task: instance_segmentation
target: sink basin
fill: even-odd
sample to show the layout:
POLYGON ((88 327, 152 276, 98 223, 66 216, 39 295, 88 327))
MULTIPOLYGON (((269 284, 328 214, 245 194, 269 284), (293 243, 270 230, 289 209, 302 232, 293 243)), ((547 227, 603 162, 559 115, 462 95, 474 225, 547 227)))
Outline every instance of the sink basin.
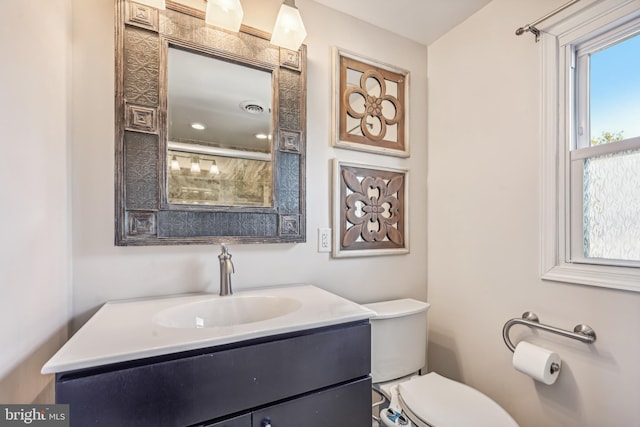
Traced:
POLYGON ((194 294, 110 302, 105 303, 92 317, 42 368, 42 374, 72 371, 123 362, 231 344, 256 339, 370 319, 375 313, 355 303, 312 285, 300 284, 243 290, 232 295, 221 297, 209 294, 194 294))
POLYGON ((299 309, 303 305, 298 299, 280 296, 239 295, 237 296, 213 297, 209 299, 179 305, 165 309, 157 313, 153 318, 154 323, 162 326, 174 328, 209 328, 231 326, 258 322, 286 315, 299 309))

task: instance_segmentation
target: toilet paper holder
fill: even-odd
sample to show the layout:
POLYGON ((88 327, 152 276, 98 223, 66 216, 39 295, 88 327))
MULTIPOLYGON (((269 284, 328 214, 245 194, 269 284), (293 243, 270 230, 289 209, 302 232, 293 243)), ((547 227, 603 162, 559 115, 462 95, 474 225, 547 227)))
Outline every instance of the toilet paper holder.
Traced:
POLYGON ((512 353, 515 351, 515 346, 511 341, 509 334, 510 328, 518 323, 529 327, 543 330, 583 342, 591 344, 596 341, 596 334, 593 328, 585 324, 579 324, 575 326, 573 332, 548 325, 540 323, 538 317, 535 313, 527 311, 528 312, 523 313, 522 318, 514 318, 507 321, 503 328, 503 338, 506 345, 512 353))

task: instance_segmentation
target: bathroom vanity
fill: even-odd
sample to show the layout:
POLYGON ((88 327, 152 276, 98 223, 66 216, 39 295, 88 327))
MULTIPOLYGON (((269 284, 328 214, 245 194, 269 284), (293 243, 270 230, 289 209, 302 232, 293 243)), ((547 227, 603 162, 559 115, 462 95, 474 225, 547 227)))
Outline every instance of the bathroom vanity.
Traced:
POLYGON ((371 416, 370 339, 370 310, 315 287, 304 285, 242 292, 228 297, 201 295, 107 303, 69 341, 43 368, 43 373, 56 373, 56 403, 70 403, 71 426, 115 426, 318 427, 350 425, 369 425, 371 416))

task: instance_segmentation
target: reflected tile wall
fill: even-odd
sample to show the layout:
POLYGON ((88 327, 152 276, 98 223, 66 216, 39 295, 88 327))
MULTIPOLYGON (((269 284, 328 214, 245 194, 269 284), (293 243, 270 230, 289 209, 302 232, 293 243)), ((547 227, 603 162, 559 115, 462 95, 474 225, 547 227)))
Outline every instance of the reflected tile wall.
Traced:
POLYGON ((263 161, 206 155, 198 155, 173 151, 169 151, 167 160, 168 170, 168 202, 174 204, 195 204, 225 206, 253 206, 264 207, 273 205, 272 194, 272 163, 263 161), (191 165, 194 160, 200 164, 200 172, 192 172, 191 165), (218 174, 209 172, 214 161, 219 170, 218 174), (172 160, 174 166, 178 162, 179 170, 172 166, 172 160))

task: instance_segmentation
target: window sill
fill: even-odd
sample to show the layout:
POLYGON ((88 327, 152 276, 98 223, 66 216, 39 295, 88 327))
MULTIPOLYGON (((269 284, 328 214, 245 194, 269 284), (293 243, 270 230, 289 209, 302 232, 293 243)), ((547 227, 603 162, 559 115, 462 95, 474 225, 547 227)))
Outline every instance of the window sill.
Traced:
POLYGON ((598 265, 593 265, 564 263, 553 267, 544 272, 541 276, 542 280, 556 281, 617 289, 629 291, 640 292, 640 270, 636 268, 622 267, 606 267, 598 265))

